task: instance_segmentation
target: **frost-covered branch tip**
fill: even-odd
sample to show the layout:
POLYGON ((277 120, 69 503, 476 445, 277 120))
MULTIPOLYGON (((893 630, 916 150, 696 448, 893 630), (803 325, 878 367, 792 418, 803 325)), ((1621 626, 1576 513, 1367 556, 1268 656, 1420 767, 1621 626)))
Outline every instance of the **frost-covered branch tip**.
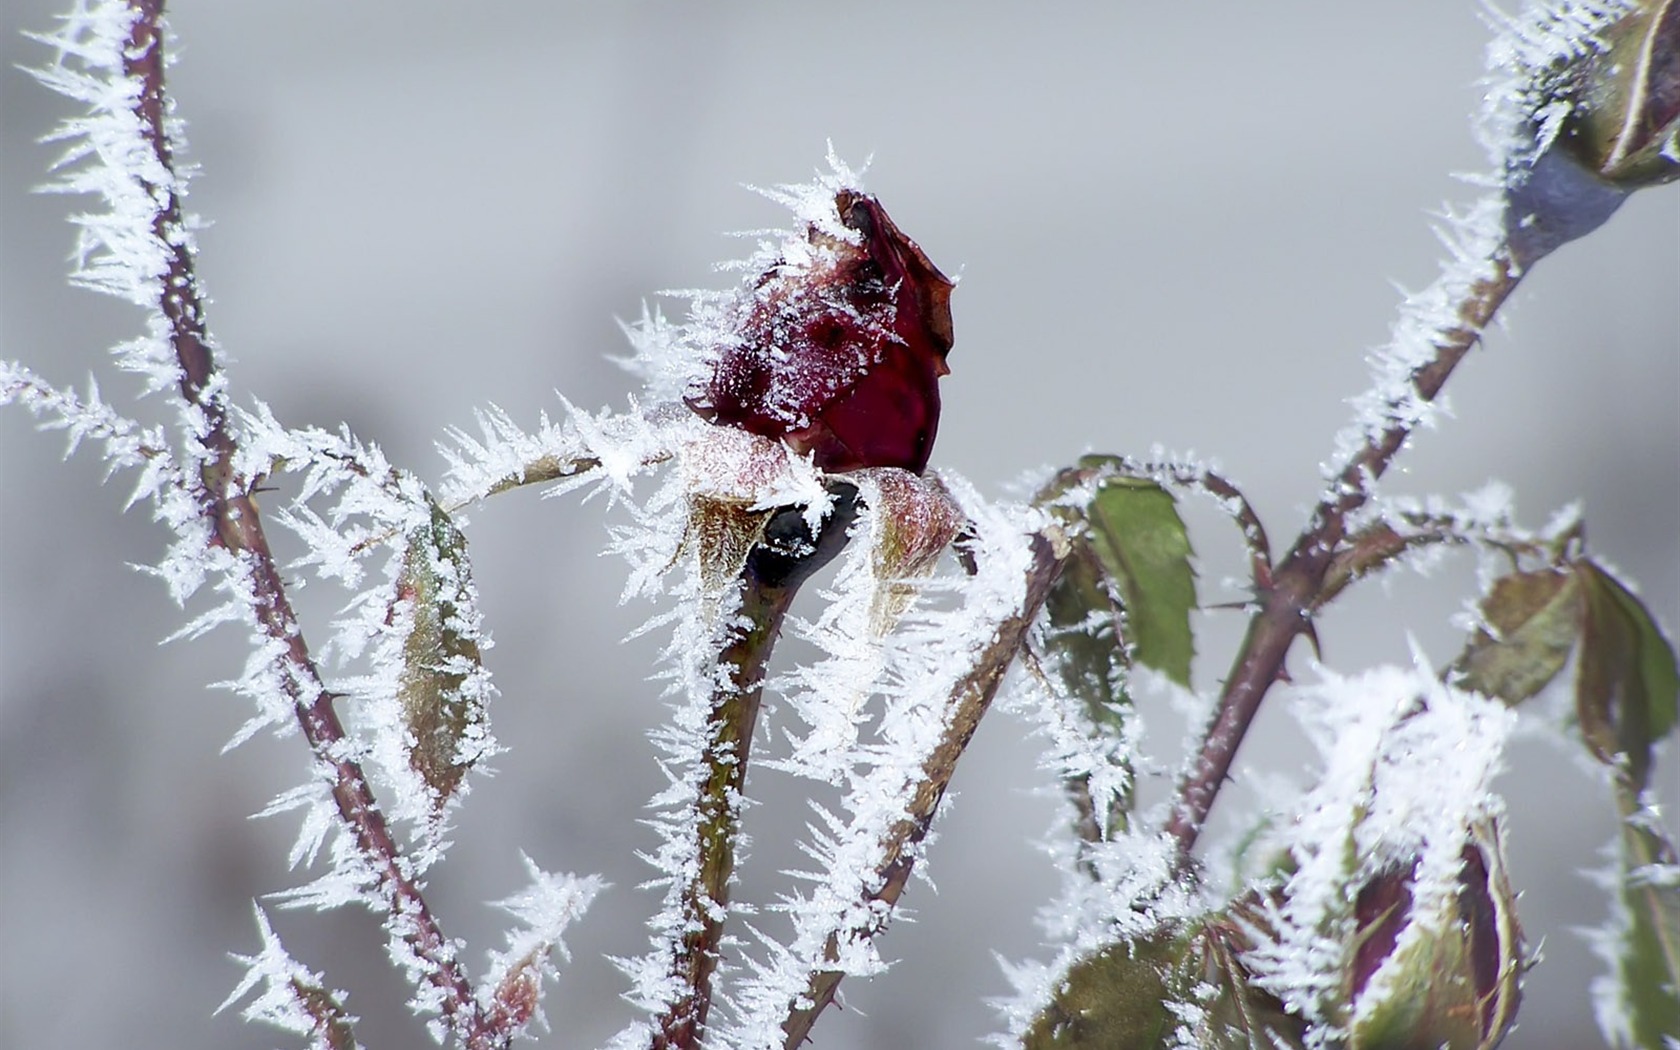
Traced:
POLYGON ((262 944, 258 955, 233 957, 247 969, 243 978, 217 1011, 221 1012, 256 991, 258 996, 239 1011, 245 1021, 264 1023, 308 1039, 311 1050, 360 1050, 353 1030, 357 1019, 344 1008, 345 993, 328 988, 322 975, 311 971, 290 957, 277 937, 266 915, 259 906, 255 912, 262 944))
MULTIPOLYGON (((1575 197, 1536 197, 1532 191, 1546 175, 1538 168, 1561 124, 1578 107, 1577 82, 1565 74, 1580 70, 1607 47, 1607 32, 1634 9, 1631 4, 1542 0, 1501 24, 1487 54, 1492 75, 1481 129, 1490 154, 1489 191, 1465 212, 1448 212, 1444 241, 1449 252, 1433 285, 1403 302, 1388 345, 1374 356, 1374 384, 1355 400, 1356 417, 1338 436, 1326 473, 1327 485, 1309 521, 1275 571, 1233 665, 1215 717, 1206 732, 1193 767, 1180 784, 1170 830, 1188 856, 1262 700, 1279 675, 1293 638, 1312 629, 1311 611, 1323 600, 1325 581, 1348 536, 1349 519, 1374 496, 1376 485, 1417 428, 1432 424, 1436 399, 1456 367, 1480 340, 1483 330, 1541 253, 1518 236, 1538 222, 1564 221, 1545 209, 1594 209, 1596 203, 1575 197)), ((1570 234, 1545 246, 1546 251, 1591 229, 1594 224, 1566 225, 1570 234)))

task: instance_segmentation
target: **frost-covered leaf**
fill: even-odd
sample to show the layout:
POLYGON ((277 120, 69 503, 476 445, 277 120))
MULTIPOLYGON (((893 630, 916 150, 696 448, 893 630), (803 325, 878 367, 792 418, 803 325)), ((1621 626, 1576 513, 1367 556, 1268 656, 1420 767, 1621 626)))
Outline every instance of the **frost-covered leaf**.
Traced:
POLYGON ((1302 1021, 1288 1014, 1278 1000, 1254 984, 1239 954, 1248 944, 1240 928, 1221 916, 1207 916, 1112 946, 1088 956, 1070 967, 1049 1002, 1022 1038, 1023 1050, 1162 1050, 1193 1047, 1199 1050, 1284 1050, 1301 1046, 1302 1021))
MULTIPOLYGON (((1083 694, 1112 699, 1114 672, 1134 659, 1160 671, 1181 685, 1187 685, 1194 649, 1188 614, 1195 608, 1194 576, 1188 535, 1172 497, 1156 480, 1106 474, 1086 487, 1069 484, 1072 474, 1064 474, 1038 497, 1065 519, 1082 526, 1075 534, 1076 551, 1052 601, 1053 626, 1078 629, 1088 640, 1070 644, 1083 694), (1112 629, 1105 629, 1104 619, 1113 617, 1112 629)), ((1079 464, 1084 471, 1105 466, 1113 457, 1087 456, 1079 464)))
POLYGON ((1613 765, 1623 764, 1635 792, 1643 789, 1648 776, 1652 746, 1674 727, 1680 696, 1680 678, 1672 645, 1638 597, 1606 571, 1588 560, 1576 567, 1584 591, 1585 615, 1577 680, 1576 711, 1583 740, 1600 761, 1613 765))
POLYGON ((1168 1005, 1172 993, 1170 974, 1186 953, 1187 937, 1177 930, 1113 946, 1082 959, 1068 970, 1050 1001, 1021 1039, 1024 1050, 1096 1050, 1125 1047, 1146 1050, 1171 1046, 1176 1021, 1168 1005))
POLYGON ((1051 591, 1046 604, 1048 627, 1044 640, 1052 663, 1069 693, 1080 700, 1093 725, 1116 725, 1130 701, 1125 685, 1130 659, 1119 632, 1122 611, 1090 544, 1075 542, 1074 552, 1051 591))
POLYGON ((1127 638, 1138 662, 1157 669, 1179 684, 1188 687, 1194 646, 1189 617, 1196 604, 1190 544, 1173 496, 1154 482, 1119 478, 1104 483, 1087 511, 1095 549, 1114 580, 1126 617, 1127 638))
POLYGON ((397 581, 396 596, 389 618, 404 627, 399 695, 407 736, 408 761, 431 793, 433 809, 439 809, 458 792, 461 780, 482 754, 488 731, 486 707, 488 684, 481 657, 477 609, 465 539, 448 514, 433 501, 429 524, 408 536, 397 581))
POLYGON ((1545 688, 1563 667, 1580 634, 1583 614, 1581 587, 1577 574, 1566 569, 1511 573, 1496 580, 1479 607, 1483 623, 1454 667, 1462 686, 1515 705, 1545 688))

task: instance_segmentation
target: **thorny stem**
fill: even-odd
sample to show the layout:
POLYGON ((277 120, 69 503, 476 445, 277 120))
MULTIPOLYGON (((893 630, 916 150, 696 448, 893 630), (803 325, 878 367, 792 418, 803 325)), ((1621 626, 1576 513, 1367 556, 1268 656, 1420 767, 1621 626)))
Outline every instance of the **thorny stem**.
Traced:
POLYGON ((740 606, 734 615, 736 638, 720 653, 719 664, 730 672, 713 692, 709 716, 708 767, 698 803, 697 826, 699 864, 697 876, 684 888, 680 910, 688 927, 677 948, 674 974, 684 991, 661 1018, 651 1046, 656 1050, 688 1050, 699 1045, 709 1011, 712 977, 716 968, 727 908, 751 742, 761 702, 766 665, 798 586, 768 586, 748 565, 739 581, 740 606))
POLYGON ((173 154, 165 124, 169 103, 166 91, 162 0, 128 0, 134 18, 124 55, 124 74, 141 88, 134 108, 167 182, 144 187, 157 205, 151 233, 168 255, 159 304, 180 369, 179 389, 185 403, 202 415, 202 426, 195 437, 199 459, 198 479, 187 478, 215 534, 212 542, 225 548, 244 568, 253 618, 261 631, 281 648, 277 678, 290 700, 321 772, 330 781, 337 810, 372 873, 390 914, 390 924, 424 966, 425 980, 439 990, 440 1011, 466 1047, 478 1050, 507 1045, 511 1034, 491 1027, 475 1000, 469 979, 455 957, 455 948, 438 927, 372 794, 302 634, 247 485, 232 468, 237 444, 228 423, 226 401, 205 325, 203 307, 174 176, 173 154))
MULTIPOLYGON (((1416 426, 1411 419, 1398 415, 1351 456, 1317 506, 1306 527, 1258 595, 1259 609, 1254 613, 1193 766, 1181 782, 1168 831, 1177 840, 1182 860, 1187 860, 1216 797, 1228 775, 1237 750, 1268 689, 1282 676, 1285 658, 1295 636, 1311 630, 1313 612, 1322 601, 1327 580, 1346 537, 1349 516, 1369 500, 1373 483, 1381 478, 1416 426)), ((1438 333, 1434 357, 1412 370, 1409 384, 1419 400, 1432 403, 1457 364, 1480 339, 1485 326, 1522 278, 1508 256, 1508 246, 1502 245, 1487 259, 1488 272, 1469 286, 1457 308, 1458 325, 1438 333)))
POLYGON ((1555 553, 1549 544, 1532 538, 1500 534, 1490 529, 1467 530, 1455 521, 1423 515, 1401 515, 1405 530, 1387 522, 1374 523, 1349 537, 1345 547, 1332 561, 1318 595, 1317 608, 1328 604, 1352 583, 1391 564, 1394 560, 1413 550, 1436 545, 1475 545, 1502 550, 1515 561, 1523 555, 1545 557, 1555 561, 1555 553))
POLYGON ((726 610, 721 649, 708 714, 707 766, 696 806, 694 850, 697 874, 682 888, 678 907, 684 927, 674 947, 671 976, 681 990, 660 1019, 650 1045, 653 1050, 693 1050, 704 1038, 732 878, 751 743, 763 692, 765 671, 786 614, 802 584, 832 560, 846 546, 856 511, 856 487, 840 480, 831 480, 828 487, 835 500, 824 522, 812 533, 801 507, 783 507, 769 515, 732 584, 739 604, 726 610))
MULTIPOLYGON (((934 816, 954 771, 1015 656, 1024 648, 1027 636, 1068 556, 1067 544, 1058 536, 1041 533, 1031 536, 1032 562, 1027 571, 1025 591, 1020 607, 999 623, 987 645, 953 687, 948 700, 944 735, 924 763, 905 815, 891 829, 881 845, 881 860, 875 869, 873 884, 865 890, 861 909, 871 916, 866 925, 846 931, 853 937, 870 940, 884 929, 909 879, 934 816)), ((805 990, 790 1005, 783 1027, 785 1050, 794 1050, 805 1042, 817 1017, 833 1001, 844 973, 833 968, 811 972, 805 990)), ((838 933, 829 935, 824 956, 831 961, 839 959, 838 933)))

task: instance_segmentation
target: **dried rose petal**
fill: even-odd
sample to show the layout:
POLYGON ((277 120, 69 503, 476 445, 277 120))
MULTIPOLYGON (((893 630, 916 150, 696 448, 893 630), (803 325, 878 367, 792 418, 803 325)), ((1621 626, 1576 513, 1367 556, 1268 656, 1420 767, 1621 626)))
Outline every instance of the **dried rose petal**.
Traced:
POLYGON ((760 277, 743 305, 734 340, 720 349, 712 377, 686 403, 706 420, 783 441, 797 451, 812 453, 816 467, 831 474, 881 465, 921 472, 927 464, 939 418, 938 378, 948 373, 945 358, 953 342, 949 299, 953 285, 893 223, 875 199, 849 189, 836 193, 835 206, 842 225, 858 233, 857 244, 811 228, 807 235, 820 261, 804 267, 773 266, 760 277))

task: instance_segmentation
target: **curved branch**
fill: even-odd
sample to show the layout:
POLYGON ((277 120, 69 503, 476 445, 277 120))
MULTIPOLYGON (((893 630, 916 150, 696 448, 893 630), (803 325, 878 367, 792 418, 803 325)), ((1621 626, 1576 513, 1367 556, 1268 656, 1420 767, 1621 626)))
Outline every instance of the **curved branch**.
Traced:
POLYGON ((1107 474, 1153 482, 1198 492, 1214 500, 1239 528, 1250 559, 1251 576, 1257 589, 1266 587, 1271 580, 1272 558, 1268 537, 1259 516, 1238 487, 1218 472, 1193 463, 1144 461, 1125 456, 1084 456, 1080 466, 1064 470, 1056 476, 1058 481, 1077 484, 1095 480, 1107 474))
POLYGON ((246 482, 233 468, 238 445, 229 424, 227 402, 205 323, 204 300, 195 275, 190 238, 182 211, 172 147, 165 122, 169 107, 165 86, 163 0, 128 0, 133 19, 123 61, 125 75, 140 88, 133 108, 164 180, 144 187, 155 205, 150 232, 166 258, 157 300, 179 368, 179 393, 186 405, 201 415, 201 423, 187 440, 198 461, 197 478, 187 478, 214 534, 212 542, 228 551, 244 574, 249 604, 257 629, 278 649, 275 678, 291 702, 322 777, 328 781, 341 820, 371 871, 390 916, 390 927, 422 964, 426 982, 438 990, 439 1009, 465 1046, 478 1050, 507 1045, 510 1035, 491 1026, 474 998, 470 982, 425 901, 373 795, 369 781, 359 764, 301 631, 246 482))
POLYGON ((1237 750, 1267 691, 1280 677, 1292 639, 1311 629, 1311 613, 1322 602, 1326 583, 1347 534, 1349 515, 1370 501, 1373 483, 1382 477, 1419 422, 1419 409, 1433 402, 1458 363, 1480 340, 1483 329, 1520 281, 1521 273, 1511 261, 1509 246, 1502 238, 1488 250, 1477 275, 1467 281, 1447 273, 1435 285, 1445 297, 1460 280, 1464 288, 1451 296, 1453 322, 1437 330, 1431 339, 1433 354, 1410 370, 1403 390, 1396 392, 1386 404, 1387 422, 1371 432, 1337 472, 1305 528, 1272 576, 1235 658, 1213 721, 1206 731, 1194 763, 1178 787, 1177 802, 1167 827, 1186 859, 1193 848, 1217 794, 1228 775, 1237 750))

